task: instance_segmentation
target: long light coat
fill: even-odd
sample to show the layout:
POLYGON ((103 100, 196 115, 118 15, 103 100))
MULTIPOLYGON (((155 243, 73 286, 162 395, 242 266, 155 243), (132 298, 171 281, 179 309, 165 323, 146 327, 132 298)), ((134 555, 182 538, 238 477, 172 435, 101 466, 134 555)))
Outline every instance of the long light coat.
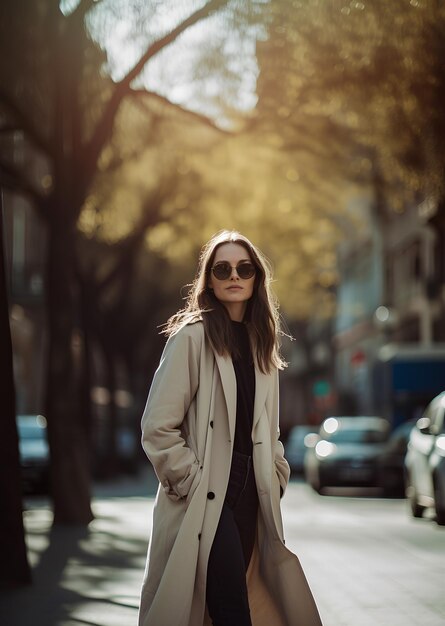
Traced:
MULTIPOLYGON (((142 445, 155 470, 160 482, 153 513, 153 521, 139 612, 139 626, 202 626, 210 623, 205 602, 207 562, 223 504, 229 476, 236 421, 236 379, 231 358, 215 354, 206 338, 202 321, 185 326, 168 340, 153 380, 142 420, 142 445)), ((254 471, 260 503, 258 518, 256 544, 247 577, 253 626, 320 626, 321 622, 311 593, 297 557, 285 547, 280 506, 280 486, 285 490, 289 477, 289 467, 284 458, 282 445, 278 438, 278 373, 265 375, 256 367, 256 388, 252 434, 254 471)))

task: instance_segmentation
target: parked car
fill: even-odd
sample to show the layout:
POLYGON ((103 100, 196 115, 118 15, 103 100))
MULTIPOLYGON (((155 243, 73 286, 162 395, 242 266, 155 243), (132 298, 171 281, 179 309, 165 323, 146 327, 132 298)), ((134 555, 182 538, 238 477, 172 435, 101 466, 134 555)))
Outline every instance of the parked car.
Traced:
POLYGON ((288 435, 285 445, 285 457, 289 464, 292 474, 303 474, 304 468, 304 457, 308 447, 307 443, 309 438, 316 436, 315 432, 318 428, 308 425, 297 425, 292 427, 288 435))
POLYGON ((434 508, 436 516, 436 522, 440 525, 445 525, 445 391, 435 397, 426 408, 423 415, 417 422, 410 435, 405 463, 407 495, 413 517, 421 517, 427 508, 434 508))
POLYGON ((384 495, 396 497, 405 497, 406 486, 405 483, 405 459, 409 437, 415 422, 413 419, 400 424, 392 432, 381 454, 378 459, 379 477, 379 484, 383 491, 384 495))
POLYGON ((367 416, 341 416, 328 418, 321 424, 317 443, 306 452, 304 464, 305 479, 317 492, 321 492, 325 487, 344 486, 378 486, 378 459, 389 436, 389 422, 381 417, 367 416))
POLYGON ((104 418, 96 421, 93 440, 94 454, 92 461, 92 474, 94 479, 99 480, 107 479, 111 476, 118 473, 131 474, 135 475, 139 471, 140 463, 144 460, 142 447, 140 441, 140 424, 125 420, 120 416, 120 418, 114 428, 113 437, 111 441, 110 423, 104 418))
POLYGON ((140 443, 139 431, 128 425, 123 425, 117 429, 117 451, 121 469, 125 472, 131 474, 136 474, 139 468, 139 463, 142 450, 140 443))
POLYGON ((16 419, 19 439, 19 448, 22 479, 22 487, 24 493, 46 493, 49 488, 49 470, 50 462, 46 420, 44 416, 40 415, 18 415, 16 419))

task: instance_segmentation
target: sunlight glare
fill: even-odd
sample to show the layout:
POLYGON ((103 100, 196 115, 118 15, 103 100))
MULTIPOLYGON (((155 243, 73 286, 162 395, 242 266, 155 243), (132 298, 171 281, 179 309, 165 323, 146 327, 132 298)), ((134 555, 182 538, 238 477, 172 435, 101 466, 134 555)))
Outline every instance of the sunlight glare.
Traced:
MULTIPOLYGON (((174 42, 163 49, 151 58, 135 82, 134 87, 147 89, 167 98, 173 103, 212 118, 221 128, 229 128, 231 124, 229 109, 237 113, 249 112, 255 107, 257 100, 256 83, 259 72, 256 57, 256 41, 261 35, 257 26, 245 29, 241 35, 234 30, 228 31, 225 26, 223 14, 216 13, 190 27, 174 42), (236 77, 227 79, 227 73, 236 77)), ((96 6, 87 16, 87 27, 92 37, 107 53, 107 72, 115 82, 121 81, 137 62, 149 45, 169 32, 194 10, 194 3, 156 5, 146 22, 148 28, 144 32, 144 22, 133 23, 135 18, 129 10, 128 16, 113 14, 114 0, 110 0, 96 6)), ((75 8, 77 0, 66 0, 62 3, 68 13, 75 8)))

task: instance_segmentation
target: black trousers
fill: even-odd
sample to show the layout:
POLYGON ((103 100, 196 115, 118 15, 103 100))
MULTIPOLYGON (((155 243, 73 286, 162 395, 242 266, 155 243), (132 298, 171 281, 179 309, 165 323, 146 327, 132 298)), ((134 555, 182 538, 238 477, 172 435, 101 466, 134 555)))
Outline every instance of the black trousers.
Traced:
POLYGON ((220 518, 208 561, 206 600, 213 626, 251 626, 251 622, 247 591, 246 574, 255 542, 258 505, 258 499, 251 457, 234 451, 228 487, 220 518))

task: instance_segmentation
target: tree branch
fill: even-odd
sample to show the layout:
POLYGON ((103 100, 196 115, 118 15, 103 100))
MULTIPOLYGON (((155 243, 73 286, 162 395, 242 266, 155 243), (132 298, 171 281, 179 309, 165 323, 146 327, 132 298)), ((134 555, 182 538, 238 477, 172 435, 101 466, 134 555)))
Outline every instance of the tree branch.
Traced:
POLYGON ((101 280, 98 279, 95 287, 96 293, 101 293, 111 285, 117 279, 121 276, 125 265, 130 262, 137 252, 142 241, 148 229, 153 227, 161 222, 160 214, 163 202, 168 196, 170 192, 170 188, 169 181, 164 181, 158 189, 145 201, 141 217, 138 222, 134 227, 131 233, 117 244, 115 246, 116 251, 118 251, 118 261, 101 280))
POLYGON ((128 73, 118 84, 121 87, 128 88, 130 84, 139 74, 149 60, 164 48, 175 41, 181 34, 191 26, 210 15, 211 13, 216 11, 227 5, 230 0, 210 0, 206 5, 188 17, 169 33, 149 46, 145 53, 132 69, 128 73))
POLYGON ((167 98, 154 92, 142 89, 131 89, 129 93, 130 96, 141 97, 146 96, 159 102, 169 108, 187 116, 199 122, 224 135, 233 135, 233 133, 223 129, 216 125, 212 119, 204 115, 185 108, 178 104, 174 103, 167 98))
POLYGON ((74 19, 78 20, 79 19, 83 19, 88 12, 95 4, 99 4, 100 3, 93 0, 81 0, 75 9, 67 17, 68 20, 74 19))
POLYGON ((206 5, 188 17, 169 33, 149 46, 138 62, 116 86, 115 90, 106 107, 101 119, 98 123, 91 139, 85 147, 85 161, 87 165, 85 169, 85 176, 92 170, 99 157, 101 151, 111 133, 114 119, 120 104, 125 95, 129 92, 131 82, 137 77, 147 62, 160 51, 172 43, 188 28, 209 16, 211 13, 216 11, 228 4, 230 0, 210 0, 206 5))

